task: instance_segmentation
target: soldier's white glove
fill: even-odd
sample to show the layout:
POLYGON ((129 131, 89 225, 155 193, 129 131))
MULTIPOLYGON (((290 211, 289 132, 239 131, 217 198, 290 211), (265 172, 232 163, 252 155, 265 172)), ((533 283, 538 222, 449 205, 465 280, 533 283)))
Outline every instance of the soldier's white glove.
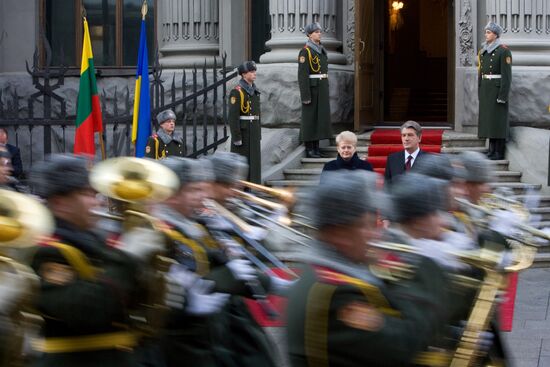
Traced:
POLYGON ((494 231, 499 233, 507 237, 516 235, 518 232, 518 224, 521 223, 521 218, 514 212, 507 210, 493 210, 492 217, 489 223, 489 228, 494 231))
POLYGON ((497 99, 497 103, 501 104, 505 104, 507 102, 505 100, 497 99))
POLYGON ((243 145, 242 140, 237 140, 239 141, 235 141, 234 140, 233 145, 237 146, 241 146, 243 145))
POLYGON ((236 279, 244 281, 248 281, 257 279, 257 274, 256 270, 252 266, 251 262, 245 259, 235 259, 226 263, 226 265, 236 279))
POLYGON ((166 289, 165 302, 167 306, 179 309, 183 309, 184 304, 188 291, 192 286, 199 279, 197 275, 180 265, 172 265, 165 277, 166 283, 166 289))
POLYGON ((191 315, 202 316, 219 312, 225 305, 231 295, 224 293, 210 293, 216 284, 213 281, 198 279, 188 291, 187 296, 187 303, 186 312, 191 315))
POLYGON ((311 104, 311 100, 309 100, 301 102, 305 105, 307 105, 311 104))
POLYGON ((162 251, 164 244, 164 239, 161 233, 152 229, 137 227, 128 232, 124 233, 120 239, 121 245, 119 249, 141 260, 146 260, 155 253, 162 251))

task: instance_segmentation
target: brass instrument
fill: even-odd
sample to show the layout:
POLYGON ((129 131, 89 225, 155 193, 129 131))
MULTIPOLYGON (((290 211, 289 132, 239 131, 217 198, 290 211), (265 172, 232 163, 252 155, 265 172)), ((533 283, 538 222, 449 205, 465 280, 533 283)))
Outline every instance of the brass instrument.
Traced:
POLYGON ((288 209, 292 208, 296 202, 296 199, 294 191, 286 189, 277 189, 254 183, 242 180, 238 182, 248 188, 274 197, 283 202, 288 209))
MULTIPOLYGON (((123 232, 127 233, 136 228, 149 228, 157 232, 162 232, 161 221, 147 213, 147 204, 158 201, 162 201, 174 195, 179 187, 179 179, 174 172, 156 161, 131 157, 120 157, 103 161, 94 166, 90 173, 90 183, 94 189, 111 199, 119 200, 120 204, 117 213, 94 213, 100 216, 122 222, 123 232)), ((136 326, 144 332, 150 334, 155 333, 163 323, 166 309, 164 305, 164 275, 174 261, 165 256, 169 249, 165 248, 153 253, 148 260, 151 266, 148 278, 148 299, 142 304, 143 309, 134 311, 132 318, 139 321, 136 326)))
MULTIPOLYGON (((519 202, 515 202, 511 203, 512 200, 495 196, 488 196, 488 200, 483 201, 481 205, 474 204, 463 198, 454 198, 458 203, 464 207, 476 210, 488 217, 492 216, 494 210, 502 209, 503 210, 511 210, 518 215, 518 217, 526 221, 528 220, 529 216, 527 209, 522 206, 519 202)), ((528 234, 545 240, 550 242, 550 235, 545 232, 521 222, 515 223, 518 229, 528 234)), ((511 239, 529 246, 535 246, 531 240, 525 238, 513 237, 511 239)), ((488 224, 484 222, 477 222, 474 224, 485 226, 488 224)))
POLYGON ((21 362, 21 355, 23 339, 27 331, 31 328, 31 324, 37 323, 39 319, 32 314, 32 297, 39 285, 38 279, 33 270, 15 259, 17 252, 24 248, 36 245, 42 238, 50 235, 54 229, 54 220, 48 209, 36 200, 19 193, 0 189, 0 282, 6 286, 11 282, 13 287, 17 287, 12 294, 13 299, 7 299, 5 295, 1 295, 3 308, 1 314, 11 322, 0 321, 3 326, 11 326, 9 333, 10 338, 4 341, 0 346, 3 350, 1 354, 0 365, 4 366, 17 365, 21 362), (8 283, 8 277, 12 278, 8 283))
MULTIPOLYGON (((504 253, 486 248, 471 250, 450 252, 463 262, 483 270, 485 274, 481 282, 462 335, 457 347, 452 356, 444 357, 445 361, 441 362, 441 366, 464 367, 474 366, 485 354, 479 350, 479 339, 482 332, 488 329, 496 307, 496 298, 499 291, 506 288, 506 273, 520 271, 528 268, 533 263, 536 251, 533 247, 517 244, 512 249, 512 264, 504 268, 500 267, 504 253)), ((418 250, 412 246, 387 242, 372 243, 373 248, 385 250, 418 254, 418 250)), ((411 270, 398 263, 397 272, 405 273, 411 270)))

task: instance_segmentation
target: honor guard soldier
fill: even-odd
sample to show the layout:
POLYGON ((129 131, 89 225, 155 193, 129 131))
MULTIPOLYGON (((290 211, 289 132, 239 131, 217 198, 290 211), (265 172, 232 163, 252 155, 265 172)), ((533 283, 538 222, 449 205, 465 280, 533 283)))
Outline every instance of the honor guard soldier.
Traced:
POLYGON ((237 86, 229 93, 229 123, 231 131, 231 152, 237 153, 247 158, 249 167, 248 180, 255 183, 261 183, 261 144, 260 93, 254 83, 256 79, 256 65, 254 61, 247 61, 238 67, 238 72, 241 78, 237 86))
POLYGON ((36 166, 31 178, 35 193, 44 198, 55 219, 54 237, 45 241, 37 250, 32 260, 32 267, 40 278, 40 290, 36 297, 35 306, 44 319, 42 326, 42 339, 36 341, 33 346, 37 352, 42 352, 37 357, 35 366, 134 366, 133 348, 138 344, 137 336, 130 330, 128 310, 137 305, 137 295, 142 289, 138 280, 142 271, 130 255, 107 245, 103 239, 94 232, 94 216, 91 211, 98 205, 95 192, 90 185, 88 175, 88 161, 81 157, 60 154, 50 156, 36 166))
MULTIPOLYGON (((288 348, 292 366, 400 366, 413 365, 415 357, 428 346, 443 322, 442 318, 444 306, 441 299, 445 292, 441 271, 437 265, 427 258, 420 258, 411 277, 403 277, 391 285, 370 273, 367 253, 380 234, 376 224, 378 208, 387 209, 385 197, 376 189, 376 174, 364 171, 329 173, 321 184, 315 190, 311 198, 314 225, 318 228, 317 239, 309 251, 296 257, 297 263, 304 263, 300 279, 290 290, 288 309, 288 348)), ((414 267, 404 262, 399 267, 410 269, 414 267)))
POLYGON ((175 131, 176 115, 172 110, 168 109, 159 113, 157 116, 157 120, 160 126, 160 127, 156 134, 152 135, 149 139, 145 151, 145 156, 149 158, 160 159, 166 158, 168 156, 177 156, 181 157, 185 156, 185 146, 182 139, 175 131))
POLYGON ((478 73, 479 117, 478 138, 489 138, 489 148, 488 157, 492 160, 504 160, 505 144, 509 132, 508 109, 509 94, 512 77, 512 55, 508 46, 502 43, 500 39, 503 29, 497 24, 490 22, 485 27, 485 42, 478 54, 478 73))
POLYGON ((327 52, 321 43, 322 28, 319 23, 313 23, 305 26, 305 32, 308 38, 306 43, 299 53, 298 60, 298 80, 302 105, 301 127, 300 134, 301 139, 305 144, 307 157, 314 158, 321 158, 321 154, 319 148, 319 140, 328 139, 332 136, 330 117, 330 107, 328 73, 328 59, 327 52))

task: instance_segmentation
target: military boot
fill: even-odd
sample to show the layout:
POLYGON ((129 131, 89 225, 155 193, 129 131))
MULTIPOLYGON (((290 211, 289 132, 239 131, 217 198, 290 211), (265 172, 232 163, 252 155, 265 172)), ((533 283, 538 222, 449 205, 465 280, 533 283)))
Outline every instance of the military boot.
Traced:
POLYGON ((319 141, 315 141, 313 142, 314 146, 314 150, 316 154, 320 158, 324 158, 324 156, 320 151, 319 145, 319 141))
POLYGON ((494 159, 493 157, 495 156, 496 150, 496 139, 489 138, 489 150, 487 153, 487 157, 490 159, 494 159))
POLYGON ((495 160, 503 160, 505 157, 505 139, 495 139, 495 154, 491 157, 488 159, 495 160))
POLYGON ((315 142, 311 141, 309 142, 305 142, 306 154, 307 158, 321 158, 320 154, 317 153, 315 149, 315 142))

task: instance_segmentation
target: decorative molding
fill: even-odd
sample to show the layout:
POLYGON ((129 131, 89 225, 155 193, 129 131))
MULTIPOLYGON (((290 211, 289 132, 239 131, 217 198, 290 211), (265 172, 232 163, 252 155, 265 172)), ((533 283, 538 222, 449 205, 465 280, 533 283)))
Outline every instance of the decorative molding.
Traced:
POLYGON ((345 56, 348 64, 354 64, 355 48, 355 0, 348 0, 347 11, 347 22, 345 32, 346 30, 346 36, 345 38, 346 42, 346 46, 348 51, 345 56))
POLYGON ((469 0, 463 0, 461 6, 461 15, 458 23, 459 29, 460 58, 460 66, 473 66, 472 58, 473 53, 474 55, 473 42, 473 32, 472 17, 471 15, 472 11, 471 4, 469 0))

